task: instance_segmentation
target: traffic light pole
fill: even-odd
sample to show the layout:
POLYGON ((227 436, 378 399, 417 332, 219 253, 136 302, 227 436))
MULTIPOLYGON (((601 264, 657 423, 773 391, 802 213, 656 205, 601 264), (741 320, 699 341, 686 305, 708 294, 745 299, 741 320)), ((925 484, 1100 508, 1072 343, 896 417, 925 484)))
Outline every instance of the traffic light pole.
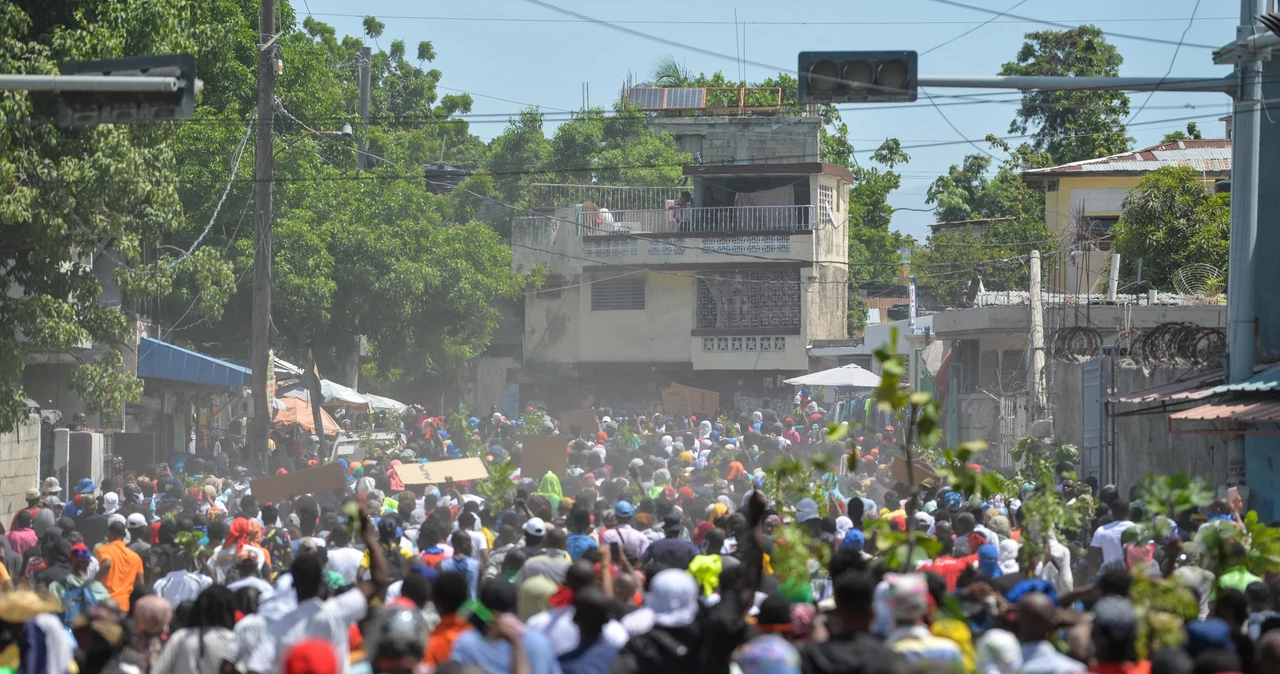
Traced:
MULTIPOLYGON (((184 87, 183 79, 172 77, 122 76, 48 75, 13 74, 0 74, 0 90, 17 91, 74 92, 175 92, 184 87)), ((200 81, 196 80, 197 84, 196 91, 200 90, 200 81)))
POLYGON ((1034 90, 1061 91, 1085 90, 1211 92, 1230 93, 1239 85, 1235 76, 1214 78, 1160 77, 1076 77, 1054 76, 935 76, 919 75, 917 80, 920 87, 1034 90))
POLYGON ((267 386, 270 369, 274 366, 270 358, 270 339, 272 294, 272 185, 274 164, 273 129, 275 102, 275 81, 274 54, 269 44, 275 33, 276 0, 261 0, 260 43, 257 102, 254 225, 254 277, 251 325, 251 368, 252 416, 250 420, 249 446, 250 456, 262 459, 262 470, 268 470, 268 441, 271 420, 267 386))

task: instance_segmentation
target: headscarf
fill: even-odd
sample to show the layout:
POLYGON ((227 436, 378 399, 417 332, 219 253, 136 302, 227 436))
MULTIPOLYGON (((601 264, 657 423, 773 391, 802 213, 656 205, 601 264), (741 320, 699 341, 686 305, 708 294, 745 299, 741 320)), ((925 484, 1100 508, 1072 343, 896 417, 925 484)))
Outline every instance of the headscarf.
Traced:
POLYGON ((694 577, 705 596, 710 596, 718 588, 722 566, 722 560, 720 554, 704 554, 693 557, 688 567, 688 572, 694 577))
POLYGON ((714 503, 708 517, 708 521, 712 522, 721 517, 726 517, 731 514, 730 509, 722 503, 714 503))
POLYGON ((521 621, 526 621, 534 615, 551 608, 550 599, 558 591, 559 587, 555 581, 545 576, 535 576, 526 580, 520 586, 517 598, 517 614, 521 621))
POLYGON ((1002 539, 999 545, 999 564, 1001 571, 1005 574, 1015 574, 1019 572, 1018 553, 1021 547, 1018 542, 1011 539, 1002 539))
POLYGON ((248 531, 246 537, 247 542, 258 546, 260 543, 263 531, 263 525, 256 519, 247 519, 248 525, 248 531))
POLYGON ((697 545, 701 546, 704 538, 706 534, 716 527, 713 522, 708 521, 697 524, 692 535, 692 542, 697 545))
POLYGON ((562 496, 561 486, 558 477, 553 473, 549 471, 542 476, 539 487, 535 493, 546 496, 551 506, 553 512, 558 511, 559 506, 562 496))
POLYGON ((843 541, 845 536, 853 527, 853 522, 848 516, 841 516, 836 519, 835 523, 836 527, 835 541, 843 541))
POLYGON ((710 435, 712 428, 711 422, 708 420, 702 420, 699 425, 699 438, 706 438, 710 435))
POLYGON ((32 527, 38 537, 43 535, 47 531, 54 527, 56 519, 52 509, 44 507, 39 512, 33 522, 32 527))
POLYGON ((978 553, 979 559, 978 566, 979 572, 991 578, 997 578, 1004 574, 999 562, 1000 554, 996 545, 987 543, 978 547, 978 553))
POLYGON ((248 520, 244 518, 236 518, 230 524, 227 536, 222 547, 228 548, 234 544, 237 554, 243 550, 249 531, 249 527, 248 520))

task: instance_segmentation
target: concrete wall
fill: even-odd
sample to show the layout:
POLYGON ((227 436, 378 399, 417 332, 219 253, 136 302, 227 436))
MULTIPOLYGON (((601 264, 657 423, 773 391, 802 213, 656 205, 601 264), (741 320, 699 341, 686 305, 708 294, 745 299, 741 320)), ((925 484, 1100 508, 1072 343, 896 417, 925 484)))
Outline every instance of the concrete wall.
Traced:
MULTIPOLYGON (((694 326, 695 279, 690 275, 667 273, 638 273, 645 277, 645 310, 625 310, 591 311, 591 286, 584 286, 580 294, 579 355, 579 362, 625 362, 642 363, 690 361, 689 338, 694 326)), ((586 281, 618 275, 614 273, 591 275, 586 281)))
POLYGON ((13 513, 26 506, 25 490, 39 486, 39 467, 41 424, 38 417, 32 416, 27 420, 20 423, 13 432, 0 435, 0 518, 7 522, 13 513))
MULTIPOLYGON (((1113 404, 1107 437, 1109 442, 1114 438, 1110 451, 1112 481, 1126 494, 1129 487, 1140 482, 1147 473, 1156 472, 1168 474, 1182 472, 1207 479, 1214 486, 1226 483, 1226 436, 1169 433, 1167 412, 1118 417, 1114 414, 1150 406, 1146 404, 1113 404)), ((1050 405, 1053 411, 1053 433, 1059 441, 1080 446, 1083 440, 1083 419, 1082 364, 1051 362, 1049 366, 1050 405)), ((1128 368, 1117 365, 1110 370, 1114 393, 1127 393, 1170 382, 1189 374, 1185 368, 1159 367, 1147 374, 1139 368, 1128 368)))
POLYGON ((655 131, 668 133, 673 136, 680 151, 692 154, 703 163, 786 163, 819 161, 819 143, 821 119, 816 117, 659 117, 650 120, 650 125, 655 131))

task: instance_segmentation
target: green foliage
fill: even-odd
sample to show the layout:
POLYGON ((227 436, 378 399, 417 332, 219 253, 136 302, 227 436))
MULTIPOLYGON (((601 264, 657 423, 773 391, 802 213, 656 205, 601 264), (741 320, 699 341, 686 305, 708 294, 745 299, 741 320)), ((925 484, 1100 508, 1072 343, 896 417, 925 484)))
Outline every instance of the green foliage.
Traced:
POLYGON ((1192 263, 1204 263, 1215 267, 1226 277, 1228 258, 1230 215, 1230 197, 1228 193, 1216 194, 1205 183, 1200 173, 1188 167, 1164 167, 1147 174, 1125 199, 1121 218, 1114 230, 1116 252, 1120 253, 1123 278, 1136 278, 1136 269, 1139 259, 1143 264, 1143 282, 1158 289, 1173 290, 1173 275, 1181 268, 1192 263))
POLYGON ((461 408, 455 410, 448 410, 445 415, 445 425, 450 440, 459 450, 464 457, 478 457, 483 454, 485 447, 474 436, 474 432, 469 426, 465 409, 461 408))
POLYGON ((508 498, 515 493, 517 485, 510 477, 517 468, 510 460, 495 461, 488 465, 490 478, 476 482, 476 490, 479 495, 485 498, 485 502, 491 513, 496 517, 503 508, 504 504, 508 498))
MULTIPOLYGON (((1031 147, 1037 152, 1046 152, 1056 165, 1126 152, 1132 141, 1127 135, 1123 121, 1129 116, 1129 97, 1120 92, 1091 90, 1061 91, 1031 90, 1023 93, 1021 107, 1010 127, 1010 133, 1032 134, 1031 147)), ((1004 64, 998 74, 1009 76, 1117 76, 1124 59, 1117 49, 1106 40, 1101 30, 1090 24, 1069 30, 1047 30, 1029 33, 1015 60, 1004 64)))
POLYGON ((123 370, 123 359, 119 351, 111 347, 94 361, 82 363, 70 374, 68 386, 81 397, 85 412, 89 414, 101 414, 114 421, 122 414, 125 402, 137 400, 141 397, 143 389, 142 382, 136 377, 123 370))
POLYGON ((811 498, 818 504, 820 513, 825 513, 827 509, 827 498, 821 482, 816 477, 831 470, 829 459, 824 456, 815 457, 811 462, 787 455, 776 458, 771 465, 765 467, 764 491, 780 508, 794 510, 795 504, 802 499, 811 498))
POLYGON ((1161 141, 1162 144, 1179 140, 1192 139, 1202 139, 1202 134, 1196 122, 1188 122, 1186 132, 1179 130, 1166 134, 1161 141))
POLYGON ((847 335, 851 337, 861 333, 865 328, 867 323, 869 307, 866 301, 858 294, 850 293, 849 298, 849 308, 847 314, 847 335))
POLYGON ((365 34, 370 38, 375 40, 382 35, 385 29, 385 24, 373 16, 365 16, 362 21, 365 34))
POLYGON ((1052 482, 1055 466, 1062 462, 1077 463, 1079 456, 1079 449, 1074 445, 1062 443, 1056 439, 1047 440, 1033 437, 1023 437, 1010 448, 1010 456, 1021 465, 1019 471, 1030 481, 1039 480, 1047 471, 1052 482))
POLYGON ((1198 510, 1211 504, 1216 493, 1205 478, 1193 478, 1182 472, 1171 475, 1148 473, 1141 481, 1138 492, 1139 498, 1146 506, 1147 512, 1152 515, 1161 515, 1171 518, 1177 518, 1185 510, 1198 510))
POLYGON ((888 568, 906 572, 915 568, 915 563, 936 557, 942 551, 942 543, 929 535, 926 531, 916 530, 913 525, 905 531, 896 530, 889 519, 880 519, 871 524, 877 550, 888 568))

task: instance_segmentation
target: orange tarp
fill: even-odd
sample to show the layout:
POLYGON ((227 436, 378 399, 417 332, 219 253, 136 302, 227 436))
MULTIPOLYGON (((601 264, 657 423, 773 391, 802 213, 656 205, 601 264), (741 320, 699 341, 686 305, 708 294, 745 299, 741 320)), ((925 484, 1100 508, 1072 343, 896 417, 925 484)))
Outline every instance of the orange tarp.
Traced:
MULTIPOLYGON (((296 398, 277 398, 277 403, 282 404, 284 408, 275 410, 273 423, 278 426, 287 426, 295 423, 310 433, 315 434, 312 409, 310 403, 304 400, 296 398)), ((326 436, 336 436, 340 427, 328 412, 321 408, 322 425, 326 436)))

